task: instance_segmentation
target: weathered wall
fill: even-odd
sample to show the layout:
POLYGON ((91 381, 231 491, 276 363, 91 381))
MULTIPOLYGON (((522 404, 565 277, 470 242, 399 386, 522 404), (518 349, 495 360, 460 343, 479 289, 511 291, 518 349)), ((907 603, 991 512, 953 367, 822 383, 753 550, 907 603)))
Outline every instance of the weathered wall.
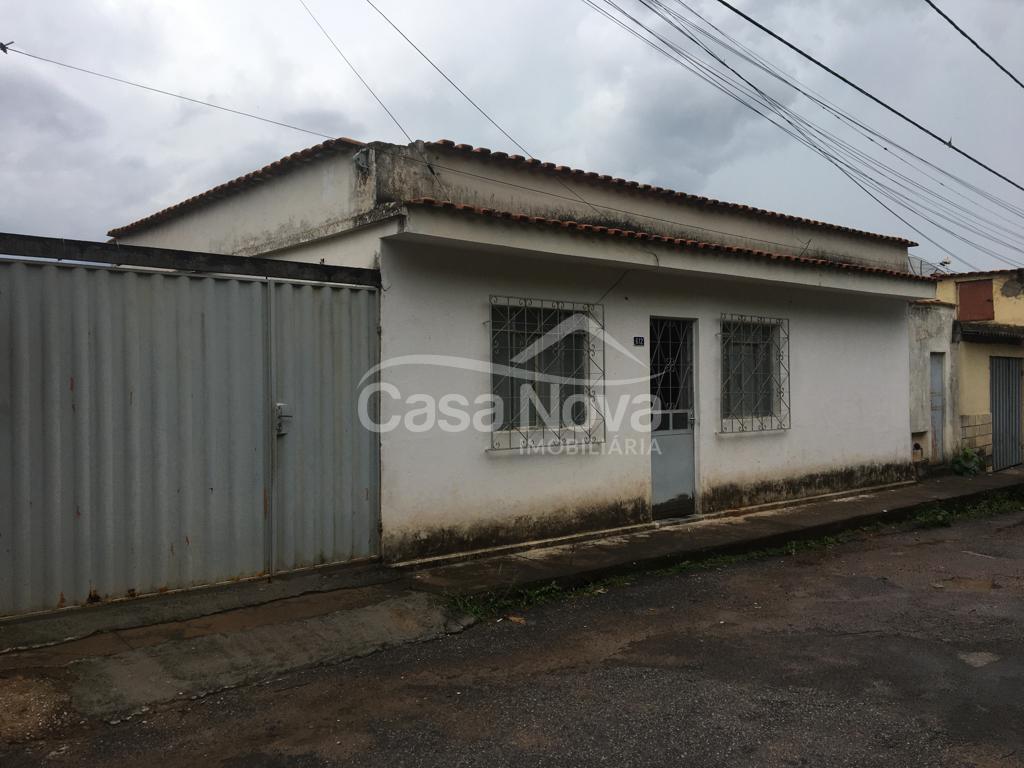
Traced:
MULTIPOLYGON (((302 243, 334 235, 364 223, 360 215, 373 209, 375 196, 372 168, 353 162, 354 151, 349 154, 340 154, 308 163, 264 183, 205 204, 175 218, 118 240, 123 243, 238 255, 254 255, 286 250, 302 243)), ((348 266, 373 267, 372 263, 352 263, 348 266)), ((292 253, 284 252, 282 256, 292 259, 292 253)), ((333 263, 339 263, 336 252, 333 263)))
POLYGON ((954 277, 941 281, 936 287, 936 296, 944 302, 957 303, 957 283, 969 280, 991 279, 994 314, 993 323, 1024 325, 1024 270, 1007 274, 994 273, 988 276, 982 275, 967 277, 959 280, 954 277))
POLYGON ((429 148, 422 153, 408 147, 379 146, 375 162, 378 169, 378 199, 398 201, 425 196, 557 219, 586 222, 766 250, 833 258, 906 271, 907 249, 902 245, 745 213, 683 203, 557 176, 539 169, 525 169, 494 160, 429 148), (424 156, 435 163, 433 176, 424 166, 424 156), (401 159, 408 154, 413 160, 401 159))
POLYGON ((960 394, 960 410, 962 414, 990 414, 990 373, 989 358, 994 356, 1024 358, 1024 347, 1007 345, 961 342, 959 346, 960 394))
MULTIPOLYGON (((392 215, 396 204, 417 197, 431 197, 559 219, 566 219, 761 249, 905 270, 908 250, 903 245, 768 217, 651 196, 598 183, 568 179, 537 169, 515 167, 498 161, 435 148, 419 149, 376 142, 366 147, 309 162, 271 180, 206 203, 165 222, 120 239, 124 243, 242 255, 277 254, 291 258, 296 246, 330 237, 392 215), (431 173, 423 159, 433 163, 431 173)), ((359 261, 363 254, 345 255, 350 266, 373 266, 359 261)))
POLYGON ((958 346, 952 343, 952 326, 956 308, 950 304, 912 303, 909 308, 910 364, 910 430, 922 447, 924 455, 933 462, 939 463, 949 459, 959 446, 960 426, 958 399, 958 346), (945 406, 942 453, 937 456, 931 456, 931 353, 944 354, 945 380, 945 406))
MULTIPOLYGON (((631 350, 633 336, 647 336, 650 315, 697 319, 697 478, 708 510, 907 478, 909 460, 908 345, 906 302, 710 279, 685 278, 566 264, 385 242, 382 249, 382 357, 385 367, 390 359, 413 354, 450 355, 490 363, 489 296, 495 294, 581 301, 603 301, 608 331, 631 350), (719 322, 722 311, 788 317, 791 331, 792 428, 783 432, 724 436, 719 434, 720 378, 719 322)), ((606 436, 617 439, 619 452, 596 455, 531 455, 488 451, 489 435, 476 432, 412 431, 403 428, 381 435, 383 556, 396 559, 647 520, 651 478, 650 455, 626 450, 626 440, 642 445, 650 431, 634 429, 628 421, 606 436)), ((386 366, 381 380, 398 386, 402 397, 421 392, 437 398, 454 391, 472 400, 491 391, 488 369, 464 370, 429 365, 386 366)), ((648 395, 647 368, 606 345, 607 380, 634 380, 607 390, 607 397, 648 395)), ((382 422, 408 409, 389 396, 382 399, 382 422)), ((638 348, 640 359, 646 362, 647 348, 638 348)))

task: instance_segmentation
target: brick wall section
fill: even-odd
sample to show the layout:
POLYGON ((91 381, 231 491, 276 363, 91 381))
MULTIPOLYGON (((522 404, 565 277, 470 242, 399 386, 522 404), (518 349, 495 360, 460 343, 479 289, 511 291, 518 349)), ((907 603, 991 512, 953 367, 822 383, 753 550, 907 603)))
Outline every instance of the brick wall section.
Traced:
POLYGON ((991 455, 992 447, 992 418, 990 413, 960 416, 961 432, 961 446, 969 447, 974 449, 986 457, 986 462, 991 455))

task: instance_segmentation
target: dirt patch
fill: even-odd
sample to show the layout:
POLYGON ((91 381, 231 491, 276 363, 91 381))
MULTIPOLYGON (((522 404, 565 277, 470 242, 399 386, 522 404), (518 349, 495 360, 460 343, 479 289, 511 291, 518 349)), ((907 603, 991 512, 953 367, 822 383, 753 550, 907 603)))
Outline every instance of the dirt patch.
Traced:
POLYGON ((63 693, 50 681, 19 676, 0 680, 0 742, 13 743, 39 738, 51 729, 66 723, 69 718, 67 695, 63 693))
POLYGON ((933 582, 932 587, 938 589, 946 589, 952 591, 981 592, 985 592, 1001 588, 1001 585, 996 582, 993 578, 970 578, 955 576, 939 581, 933 582))

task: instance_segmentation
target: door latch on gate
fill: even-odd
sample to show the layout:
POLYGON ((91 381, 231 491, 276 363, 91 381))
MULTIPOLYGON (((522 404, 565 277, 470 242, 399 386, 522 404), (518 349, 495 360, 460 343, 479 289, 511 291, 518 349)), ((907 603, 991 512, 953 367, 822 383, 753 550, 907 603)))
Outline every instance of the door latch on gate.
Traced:
POLYGON ((293 416, 292 410, 290 405, 286 403, 275 403, 275 427, 276 435, 279 436, 287 434, 291 424, 293 416))

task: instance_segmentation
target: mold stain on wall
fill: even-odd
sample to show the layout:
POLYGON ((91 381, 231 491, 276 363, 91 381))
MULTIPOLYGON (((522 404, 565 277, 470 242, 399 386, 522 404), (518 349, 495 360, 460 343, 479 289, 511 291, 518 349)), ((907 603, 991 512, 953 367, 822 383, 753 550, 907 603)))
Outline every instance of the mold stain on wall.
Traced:
POLYGON ((736 483, 720 484, 705 491, 702 498, 702 512, 709 513, 754 506, 781 501, 793 500, 839 492, 915 480, 914 466, 909 462, 873 463, 846 467, 828 471, 783 478, 769 478, 745 484, 736 483))
POLYGON ((457 526, 441 526, 418 530, 395 531, 389 534, 385 528, 382 550, 385 561, 398 562, 570 535, 578 533, 610 529, 651 522, 650 501, 645 497, 636 497, 571 509, 558 509, 542 515, 522 515, 499 521, 475 523, 457 526))

